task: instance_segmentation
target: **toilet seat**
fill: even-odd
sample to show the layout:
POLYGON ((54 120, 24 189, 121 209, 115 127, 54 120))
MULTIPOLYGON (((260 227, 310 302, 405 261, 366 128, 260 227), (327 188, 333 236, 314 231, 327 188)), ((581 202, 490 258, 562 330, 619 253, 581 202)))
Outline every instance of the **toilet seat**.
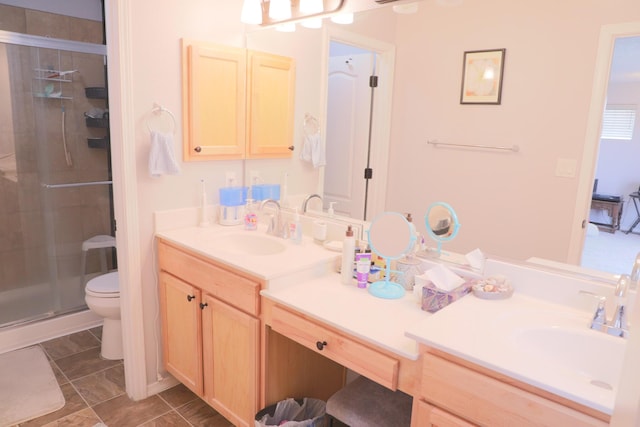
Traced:
POLYGON ((86 295, 88 295, 103 298, 116 298, 120 296, 119 289, 119 281, 118 272, 115 271, 98 276, 88 281, 85 289, 86 295))

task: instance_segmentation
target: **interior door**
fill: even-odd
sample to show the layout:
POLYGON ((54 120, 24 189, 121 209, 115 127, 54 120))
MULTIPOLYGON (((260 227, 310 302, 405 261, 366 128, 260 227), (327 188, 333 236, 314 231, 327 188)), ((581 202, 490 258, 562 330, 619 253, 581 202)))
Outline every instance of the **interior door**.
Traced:
POLYGON ((371 52, 357 54, 331 57, 329 61, 326 158, 324 189, 325 204, 336 202, 334 209, 337 214, 358 218, 363 218, 365 195, 365 187, 364 170, 367 164, 371 91, 368 78, 373 74, 375 54, 371 52))

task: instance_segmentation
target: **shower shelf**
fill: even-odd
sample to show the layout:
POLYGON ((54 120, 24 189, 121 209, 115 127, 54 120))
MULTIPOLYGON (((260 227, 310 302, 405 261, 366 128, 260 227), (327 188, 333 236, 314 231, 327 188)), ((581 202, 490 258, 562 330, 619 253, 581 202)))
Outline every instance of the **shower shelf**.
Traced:
POLYGON ((42 93, 38 93, 34 94, 34 97, 39 98, 56 99, 61 100, 59 99, 66 100, 70 100, 74 99, 72 97, 64 96, 57 96, 53 95, 53 96, 42 93))
POLYGON ((86 88, 85 89, 85 94, 87 98, 96 99, 107 99, 108 95, 107 89, 104 87, 88 87, 86 88))
POLYGON ((38 68, 34 69, 35 73, 36 73, 35 78, 38 80, 54 81, 59 82, 72 83, 72 74, 78 71, 76 70, 61 70, 43 69, 38 68))
POLYGON ((108 128, 109 126, 109 122, 108 118, 103 118, 85 117, 85 122, 87 127, 98 128, 108 128))
POLYGON ((89 148, 100 149, 108 149, 110 145, 110 138, 108 137, 104 137, 102 138, 88 138, 87 140, 89 148))

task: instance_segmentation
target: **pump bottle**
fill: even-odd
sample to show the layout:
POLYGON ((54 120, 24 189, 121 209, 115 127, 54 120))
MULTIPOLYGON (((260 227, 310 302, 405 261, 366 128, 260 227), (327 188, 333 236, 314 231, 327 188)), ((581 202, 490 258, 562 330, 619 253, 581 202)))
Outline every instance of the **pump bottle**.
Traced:
POLYGON ((349 225, 346 232, 343 242, 342 251, 341 274, 341 282, 346 285, 353 284, 353 271, 355 255, 355 240, 352 227, 353 226, 349 225))

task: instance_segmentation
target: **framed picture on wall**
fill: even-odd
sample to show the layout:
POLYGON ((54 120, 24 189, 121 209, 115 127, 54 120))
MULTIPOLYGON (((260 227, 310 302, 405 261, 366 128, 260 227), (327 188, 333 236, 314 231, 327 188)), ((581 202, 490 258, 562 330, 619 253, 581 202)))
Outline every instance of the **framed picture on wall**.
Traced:
POLYGON ((502 87, 504 64, 506 49, 497 49, 493 50, 465 51, 464 55, 460 104, 500 104, 502 87))

